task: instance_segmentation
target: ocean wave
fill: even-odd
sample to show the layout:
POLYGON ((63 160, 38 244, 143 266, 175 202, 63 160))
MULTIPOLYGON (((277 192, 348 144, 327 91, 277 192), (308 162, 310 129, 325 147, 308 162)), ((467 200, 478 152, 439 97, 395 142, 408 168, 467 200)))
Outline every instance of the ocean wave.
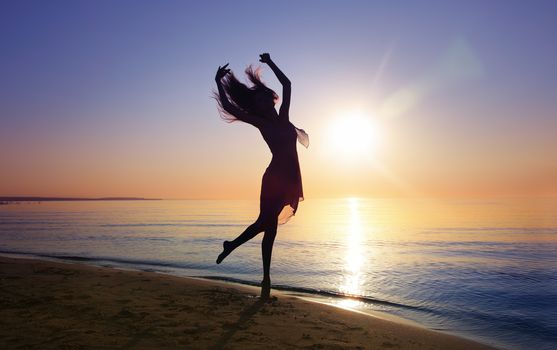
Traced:
MULTIPOLYGON (((201 264, 182 262, 178 262, 155 260, 147 260, 111 257, 95 256, 97 257, 60 254, 52 254, 36 252, 31 252, 11 250, 0 250, 0 254, 11 255, 18 255, 60 260, 74 261, 94 263, 100 264, 103 263, 110 263, 121 264, 129 266, 147 266, 163 268, 173 268, 186 269, 203 270, 211 268, 212 266, 201 264)), ((156 271, 165 272, 165 269, 150 269, 156 271)))
MULTIPOLYGON (((375 304, 421 311, 434 313, 435 310, 425 307, 399 303, 391 301, 375 298, 368 296, 350 294, 328 290, 317 289, 311 288, 277 284, 273 284, 273 289, 296 293, 298 293, 328 297, 354 300, 370 304, 375 304)), ((214 280, 224 281, 253 286, 258 286, 261 284, 254 282, 235 278, 220 276, 190 276, 193 277, 214 280)))

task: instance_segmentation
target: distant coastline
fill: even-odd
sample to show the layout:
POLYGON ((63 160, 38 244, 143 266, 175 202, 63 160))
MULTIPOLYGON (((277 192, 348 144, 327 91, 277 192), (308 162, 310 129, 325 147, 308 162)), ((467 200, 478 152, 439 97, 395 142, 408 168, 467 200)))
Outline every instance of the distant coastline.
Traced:
POLYGON ((0 204, 8 204, 14 202, 32 202, 55 201, 130 201, 157 200, 163 200, 159 198, 152 198, 130 197, 102 197, 98 198, 78 197, 43 197, 21 196, 6 196, 4 197, 0 196, 0 204))

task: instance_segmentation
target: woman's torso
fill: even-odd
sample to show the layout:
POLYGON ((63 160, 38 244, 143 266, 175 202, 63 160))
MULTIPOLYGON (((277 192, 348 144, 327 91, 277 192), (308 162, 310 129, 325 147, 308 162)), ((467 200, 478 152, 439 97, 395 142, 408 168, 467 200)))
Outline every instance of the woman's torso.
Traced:
POLYGON ((268 123, 259 129, 273 156, 270 164, 269 169, 281 170, 285 172, 295 172, 299 166, 296 146, 297 138, 296 130, 293 124, 289 122, 274 121, 268 123))

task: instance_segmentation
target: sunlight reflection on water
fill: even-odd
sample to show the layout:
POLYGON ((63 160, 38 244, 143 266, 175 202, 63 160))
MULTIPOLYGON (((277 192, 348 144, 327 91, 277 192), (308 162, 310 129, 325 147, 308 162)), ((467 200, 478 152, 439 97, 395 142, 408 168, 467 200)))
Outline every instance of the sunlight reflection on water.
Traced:
POLYGON ((362 267, 365 258, 363 250, 362 237, 362 225, 360 217, 359 207, 360 203, 358 198, 349 198, 350 215, 347 223, 346 247, 345 264, 344 269, 343 282, 339 289, 343 293, 353 295, 362 295, 361 285, 365 282, 362 279, 362 267))

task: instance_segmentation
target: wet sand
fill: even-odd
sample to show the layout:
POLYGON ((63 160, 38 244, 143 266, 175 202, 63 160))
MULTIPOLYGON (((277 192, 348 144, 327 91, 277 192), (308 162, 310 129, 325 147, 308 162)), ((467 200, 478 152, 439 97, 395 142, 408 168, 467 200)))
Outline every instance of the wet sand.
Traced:
POLYGON ((257 298, 258 288, 221 282, 171 276, 155 273, 27 259, 0 257, 0 349, 299 349, 492 349, 487 346, 453 336, 297 298, 273 291, 273 299, 264 303, 257 298))

